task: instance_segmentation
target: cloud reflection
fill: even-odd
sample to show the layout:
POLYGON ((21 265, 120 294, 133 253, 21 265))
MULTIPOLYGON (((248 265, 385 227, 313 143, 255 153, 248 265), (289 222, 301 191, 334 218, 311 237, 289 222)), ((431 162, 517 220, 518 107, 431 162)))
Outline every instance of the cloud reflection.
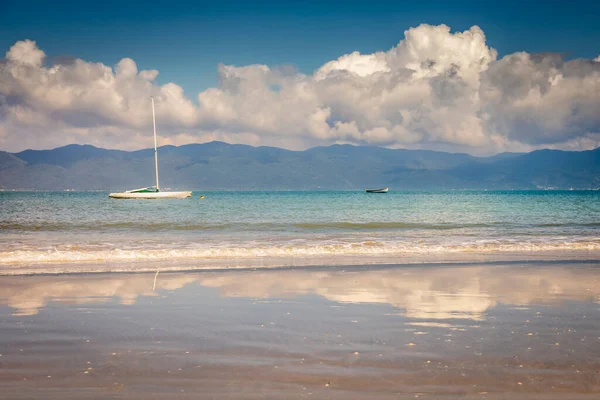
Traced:
POLYGON ((290 298, 313 293, 333 302, 385 304, 398 308, 400 314, 410 318, 440 320, 456 318, 483 320, 488 309, 500 304, 523 306, 560 303, 566 300, 600 302, 599 272, 593 269, 592 264, 564 267, 524 267, 502 266, 454 267, 411 267, 373 270, 327 271, 296 270, 292 271, 254 271, 214 273, 160 273, 154 283, 154 274, 135 274, 11 277, 0 277, 0 302, 14 309, 14 315, 35 315, 49 303, 78 304, 105 302, 115 298, 122 304, 135 304, 140 296, 157 296, 164 290, 177 290, 191 284, 218 289, 220 295, 225 297, 270 298, 290 298))

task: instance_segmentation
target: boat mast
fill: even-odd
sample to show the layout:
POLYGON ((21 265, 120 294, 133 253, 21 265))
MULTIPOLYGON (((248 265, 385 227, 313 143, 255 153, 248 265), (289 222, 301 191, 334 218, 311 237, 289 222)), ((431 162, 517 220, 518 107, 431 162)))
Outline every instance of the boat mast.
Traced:
POLYGON ((151 95, 152 107, 153 124, 154 136, 154 154, 155 162, 156 184, 156 188, 158 192, 159 190, 158 167, 157 146, 156 124, 155 119, 155 114, 154 99, 151 95))

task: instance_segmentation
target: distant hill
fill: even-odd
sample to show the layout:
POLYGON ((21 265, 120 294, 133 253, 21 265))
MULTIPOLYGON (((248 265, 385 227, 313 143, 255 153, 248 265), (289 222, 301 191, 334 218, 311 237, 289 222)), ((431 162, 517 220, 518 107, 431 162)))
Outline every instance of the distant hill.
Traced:
MULTIPOLYGON (((361 190, 367 187, 389 187, 395 190, 446 189, 528 189, 545 188, 568 189, 595 189, 600 187, 600 149, 577 152, 542 150, 526 153, 504 153, 489 157, 476 157, 466 154, 416 150, 398 150, 369 146, 337 145, 294 151, 271 147, 258 147, 211 142, 178 146, 164 146, 159 149, 160 182, 163 188, 200 190, 303 190, 326 189, 361 190)), ((70 145, 50 150, 28 150, 18 153, 0 152, 0 187, 7 189, 46 190, 123 190, 153 185, 154 181, 153 149, 134 151, 107 150, 88 145, 70 145)))

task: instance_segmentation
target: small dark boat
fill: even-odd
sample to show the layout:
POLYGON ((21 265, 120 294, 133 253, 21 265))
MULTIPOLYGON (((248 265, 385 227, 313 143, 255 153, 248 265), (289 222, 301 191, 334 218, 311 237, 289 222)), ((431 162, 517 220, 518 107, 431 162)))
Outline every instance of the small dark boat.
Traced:
POLYGON ((366 192, 369 193, 387 193, 389 188, 387 187, 383 188, 377 189, 366 189, 366 192))

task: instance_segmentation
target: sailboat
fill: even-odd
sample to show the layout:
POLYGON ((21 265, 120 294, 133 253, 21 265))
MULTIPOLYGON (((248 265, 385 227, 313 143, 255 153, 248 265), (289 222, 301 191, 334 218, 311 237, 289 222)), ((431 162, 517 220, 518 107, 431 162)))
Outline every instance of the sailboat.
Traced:
POLYGON ((110 193, 108 197, 120 199, 148 199, 171 198, 185 198, 193 196, 191 191, 181 191, 177 192, 167 191, 161 191, 159 186, 158 169, 157 142, 156 125, 154 101, 154 97, 151 97, 154 134, 154 152, 155 164, 156 186, 137 189, 126 191, 124 192, 110 193))

